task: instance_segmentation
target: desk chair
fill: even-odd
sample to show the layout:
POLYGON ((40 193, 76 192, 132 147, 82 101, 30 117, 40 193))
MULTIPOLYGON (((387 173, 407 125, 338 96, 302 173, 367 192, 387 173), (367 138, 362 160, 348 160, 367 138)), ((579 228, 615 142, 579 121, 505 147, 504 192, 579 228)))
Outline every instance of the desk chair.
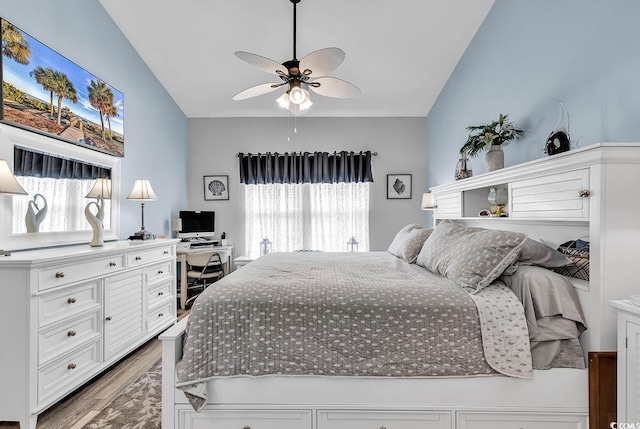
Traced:
POLYGON ((219 253, 215 251, 204 251, 200 252, 194 252, 187 254, 186 258, 187 268, 187 282, 188 292, 193 292, 193 295, 187 299, 186 304, 188 306, 212 283, 218 280, 224 276, 223 264, 219 253))

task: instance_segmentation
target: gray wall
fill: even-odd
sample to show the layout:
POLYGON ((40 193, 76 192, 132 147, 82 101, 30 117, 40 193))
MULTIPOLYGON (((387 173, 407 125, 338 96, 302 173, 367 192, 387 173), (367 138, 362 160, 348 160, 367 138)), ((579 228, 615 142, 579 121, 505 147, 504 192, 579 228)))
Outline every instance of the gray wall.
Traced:
POLYGON ((170 234, 170 220, 187 202, 186 192, 187 186, 187 119, 132 47, 97 0, 21 0, 3 2, 0 11, 1 16, 38 40, 124 93, 125 152, 122 167, 121 239, 140 229, 140 202, 125 200, 136 178, 148 178, 158 197, 158 201, 147 203, 145 210, 145 227, 156 234, 170 234))
MULTIPOLYGON (((559 115, 558 100, 562 100, 570 112, 570 136, 580 147, 599 142, 640 141, 640 54, 637 47, 640 36, 640 2, 633 0, 497 0, 430 112, 426 122, 427 150, 427 185, 432 186, 449 182, 462 146, 468 135, 465 126, 491 121, 503 112, 528 132, 524 139, 512 143, 505 148, 505 165, 509 166, 547 156, 542 151, 547 137, 556 125, 559 115)), ((485 172, 483 155, 471 161, 475 175, 485 172)))
POLYGON ((280 152, 305 151, 366 150, 377 151, 380 155, 373 158, 374 182, 371 187, 370 210, 370 236, 371 250, 385 250, 399 229, 409 223, 426 224, 425 214, 420 209, 421 197, 426 188, 425 175, 425 137, 424 118, 279 118, 189 119, 189 210, 212 210, 216 212, 216 233, 227 232, 229 242, 235 244, 237 255, 244 254, 244 190, 239 181, 237 153, 280 152), (413 175, 413 194, 411 200, 386 200, 386 174, 409 173, 413 175), (204 201, 203 175, 229 175, 230 201, 204 201))

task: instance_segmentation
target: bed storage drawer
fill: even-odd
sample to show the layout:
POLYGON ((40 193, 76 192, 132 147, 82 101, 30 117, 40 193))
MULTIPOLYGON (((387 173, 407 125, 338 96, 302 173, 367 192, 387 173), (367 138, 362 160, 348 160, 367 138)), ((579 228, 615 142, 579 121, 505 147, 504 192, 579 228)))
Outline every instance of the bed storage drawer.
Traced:
POLYGON ((251 410, 229 409, 214 409, 206 407, 197 414, 191 407, 178 407, 176 415, 178 422, 177 427, 185 429, 279 429, 312 429, 312 415, 311 410, 251 410))
POLYGON ((459 412, 457 416, 457 425, 456 429, 562 429, 587 429, 587 415, 572 414, 516 413, 464 412, 459 412))
POLYGON ((363 410, 318 410, 317 415, 317 429, 376 429, 380 428, 393 429, 451 429, 452 417, 450 411, 385 411, 363 410))

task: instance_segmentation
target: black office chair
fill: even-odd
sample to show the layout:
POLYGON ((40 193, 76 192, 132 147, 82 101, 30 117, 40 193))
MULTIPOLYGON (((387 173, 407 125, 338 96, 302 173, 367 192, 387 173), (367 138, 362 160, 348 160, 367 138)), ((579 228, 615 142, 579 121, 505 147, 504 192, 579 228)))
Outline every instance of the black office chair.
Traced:
POLYGON ((188 297, 186 303, 186 307, 190 306, 197 297, 212 283, 224 277, 224 273, 223 264, 219 253, 215 251, 204 251, 188 253, 186 257, 187 269, 187 277, 188 297))

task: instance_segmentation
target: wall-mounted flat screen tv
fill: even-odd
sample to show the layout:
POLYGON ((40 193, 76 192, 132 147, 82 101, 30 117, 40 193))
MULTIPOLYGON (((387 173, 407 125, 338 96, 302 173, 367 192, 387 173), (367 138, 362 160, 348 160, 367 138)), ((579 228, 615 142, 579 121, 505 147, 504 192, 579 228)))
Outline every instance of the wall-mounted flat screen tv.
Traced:
POLYGON ((2 42, 1 48, 2 102, 0 113, 0 122, 52 137, 70 143, 83 146, 116 156, 124 156, 124 109, 123 94, 105 82, 51 49, 4 19, 0 19, 2 42))

